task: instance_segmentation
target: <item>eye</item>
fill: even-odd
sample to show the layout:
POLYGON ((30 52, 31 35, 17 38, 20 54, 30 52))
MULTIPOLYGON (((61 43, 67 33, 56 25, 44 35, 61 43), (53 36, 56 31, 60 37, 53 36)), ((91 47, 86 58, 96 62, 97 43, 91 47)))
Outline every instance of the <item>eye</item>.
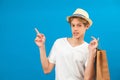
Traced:
POLYGON ((70 25, 73 27, 75 27, 75 25, 73 24, 70 25))
POLYGON ((80 27, 83 25, 79 24, 76 26, 80 27))

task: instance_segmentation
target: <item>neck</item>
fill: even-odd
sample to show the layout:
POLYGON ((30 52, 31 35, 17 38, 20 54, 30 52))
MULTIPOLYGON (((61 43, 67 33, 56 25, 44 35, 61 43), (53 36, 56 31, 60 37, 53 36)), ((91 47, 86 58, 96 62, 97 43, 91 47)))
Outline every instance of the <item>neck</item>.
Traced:
POLYGON ((69 43, 74 47, 82 44, 83 42, 84 44, 84 38, 83 37, 79 38, 75 38, 71 37, 73 38, 68 38, 69 43))
POLYGON ((80 38, 71 38, 73 43, 75 44, 79 44, 78 45, 83 43, 84 42, 84 38, 82 37, 80 38))

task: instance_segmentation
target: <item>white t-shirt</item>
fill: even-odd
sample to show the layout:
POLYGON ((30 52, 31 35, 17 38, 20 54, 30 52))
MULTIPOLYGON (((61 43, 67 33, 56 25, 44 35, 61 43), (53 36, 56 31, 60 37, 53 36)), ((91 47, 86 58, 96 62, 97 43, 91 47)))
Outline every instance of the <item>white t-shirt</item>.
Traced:
POLYGON ((59 38, 61 39, 57 39, 54 44, 50 52, 50 54, 48 58, 50 63, 54 63, 55 65, 56 80, 84 80, 84 75, 85 67, 87 59, 89 53, 88 48, 88 44, 89 43, 85 42, 82 44, 78 46, 74 47, 71 46, 67 39, 68 38, 59 38))

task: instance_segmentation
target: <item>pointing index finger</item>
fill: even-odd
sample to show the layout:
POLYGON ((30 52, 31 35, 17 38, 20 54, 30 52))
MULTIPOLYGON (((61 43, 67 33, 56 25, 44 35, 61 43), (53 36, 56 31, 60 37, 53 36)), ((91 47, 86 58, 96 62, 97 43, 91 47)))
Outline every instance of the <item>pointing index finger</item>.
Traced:
POLYGON ((99 41, 99 37, 98 36, 97 41, 99 41))
POLYGON ((97 39, 93 36, 91 36, 92 39, 97 39))
POLYGON ((36 33, 39 34, 40 34, 40 33, 36 27, 35 29, 36 33))
POLYGON ((91 36, 92 39, 96 39, 97 41, 99 41, 99 37, 98 36, 97 40, 94 36, 91 36))

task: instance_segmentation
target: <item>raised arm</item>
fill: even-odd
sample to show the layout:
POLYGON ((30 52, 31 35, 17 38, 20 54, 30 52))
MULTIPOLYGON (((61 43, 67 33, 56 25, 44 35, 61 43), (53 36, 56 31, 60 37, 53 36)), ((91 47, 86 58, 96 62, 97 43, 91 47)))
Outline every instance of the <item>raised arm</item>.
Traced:
POLYGON ((49 61, 46 55, 45 42, 45 36, 42 34, 35 28, 35 30, 37 34, 36 39, 35 37, 35 42, 36 44, 39 48, 40 54, 40 61, 41 61, 44 73, 46 74, 51 72, 54 66, 54 64, 49 62, 49 61))

